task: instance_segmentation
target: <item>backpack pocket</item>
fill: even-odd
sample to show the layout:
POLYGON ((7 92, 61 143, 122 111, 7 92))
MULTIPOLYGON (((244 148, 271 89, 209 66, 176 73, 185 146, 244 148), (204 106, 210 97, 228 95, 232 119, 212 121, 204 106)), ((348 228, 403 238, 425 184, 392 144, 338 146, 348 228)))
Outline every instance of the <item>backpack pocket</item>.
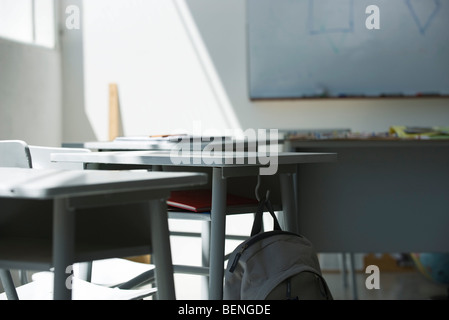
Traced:
POLYGON ((332 300, 332 297, 326 283, 322 277, 314 272, 310 271, 302 271, 286 279, 280 283, 266 296, 265 300, 332 300))

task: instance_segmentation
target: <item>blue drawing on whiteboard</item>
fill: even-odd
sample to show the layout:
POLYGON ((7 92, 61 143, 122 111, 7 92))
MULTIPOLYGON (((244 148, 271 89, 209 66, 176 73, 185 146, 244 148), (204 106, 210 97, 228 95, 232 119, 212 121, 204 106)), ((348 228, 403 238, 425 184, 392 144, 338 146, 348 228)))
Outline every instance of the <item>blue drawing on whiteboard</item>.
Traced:
POLYGON ((310 35, 313 35, 329 33, 349 33, 354 31, 354 8, 353 10, 354 0, 309 0, 308 25, 310 35))
POLYGON ((431 0, 434 4, 433 10, 430 6, 429 8, 428 4, 429 0, 422 1, 405 0, 406 5, 407 5, 414 20, 417 25, 419 30, 421 34, 424 34, 431 24, 437 14, 440 10, 441 4, 440 0, 431 0))

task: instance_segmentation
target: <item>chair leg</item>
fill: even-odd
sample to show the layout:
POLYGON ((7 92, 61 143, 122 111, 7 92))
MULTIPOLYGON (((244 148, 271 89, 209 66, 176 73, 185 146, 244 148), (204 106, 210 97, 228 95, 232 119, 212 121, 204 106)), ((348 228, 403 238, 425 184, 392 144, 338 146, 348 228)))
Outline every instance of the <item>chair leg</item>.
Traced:
POLYGON ((358 300, 358 294, 356 277, 355 262, 355 255, 352 251, 349 256, 350 256, 350 270, 352 286, 353 298, 354 300, 358 300))
POLYGON ((341 255, 342 265, 341 263, 342 271, 342 275, 343 287, 346 289, 348 287, 347 272, 346 257, 346 253, 345 252, 341 253, 341 255))
POLYGON ((9 270, 1 269, 0 270, 0 279, 2 283, 5 290, 6 295, 9 301, 10 300, 19 300, 18 296, 11 274, 9 270))
POLYGON ((19 271, 19 276, 21 285, 24 285, 28 283, 29 281, 28 282, 27 271, 25 270, 19 270, 18 273, 19 271))

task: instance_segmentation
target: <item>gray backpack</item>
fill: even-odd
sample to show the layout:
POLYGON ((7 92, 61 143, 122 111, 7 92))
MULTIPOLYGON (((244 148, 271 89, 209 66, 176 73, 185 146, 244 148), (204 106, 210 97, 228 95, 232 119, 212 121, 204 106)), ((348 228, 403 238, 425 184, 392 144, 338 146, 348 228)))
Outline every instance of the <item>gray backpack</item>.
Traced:
POLYGON ((333 298, 326 282, 322 276, 317 254, 309 240, 298 234, 282 231, 269 201, 263 199, 260 203, 256 213, 250 238, 243 242, 231 253, 225 273, 224 294, 224 300, 332 300, 333 298), (274 220, 274 231, 262 232, 262 217, 265 205, 274 220))

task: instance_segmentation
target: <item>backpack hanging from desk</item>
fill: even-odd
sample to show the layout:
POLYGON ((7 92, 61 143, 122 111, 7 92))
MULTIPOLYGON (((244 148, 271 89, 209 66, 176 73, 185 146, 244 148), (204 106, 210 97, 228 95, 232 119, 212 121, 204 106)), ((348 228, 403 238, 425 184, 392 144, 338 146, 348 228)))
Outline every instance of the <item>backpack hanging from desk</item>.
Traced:
POLYGON ((263 198, 259 204, 255 217, 250 238, 243 242, 231 253, 225 273, 224 300, 333 300, 332 295, 325 280, 322 276, 317 254, 310 241, 303 236, 282 230, 279 224, 269 200, 263 198), (264 207, 266 207, 274 220, 274 230, 262 232, 262 226, 264 207))

